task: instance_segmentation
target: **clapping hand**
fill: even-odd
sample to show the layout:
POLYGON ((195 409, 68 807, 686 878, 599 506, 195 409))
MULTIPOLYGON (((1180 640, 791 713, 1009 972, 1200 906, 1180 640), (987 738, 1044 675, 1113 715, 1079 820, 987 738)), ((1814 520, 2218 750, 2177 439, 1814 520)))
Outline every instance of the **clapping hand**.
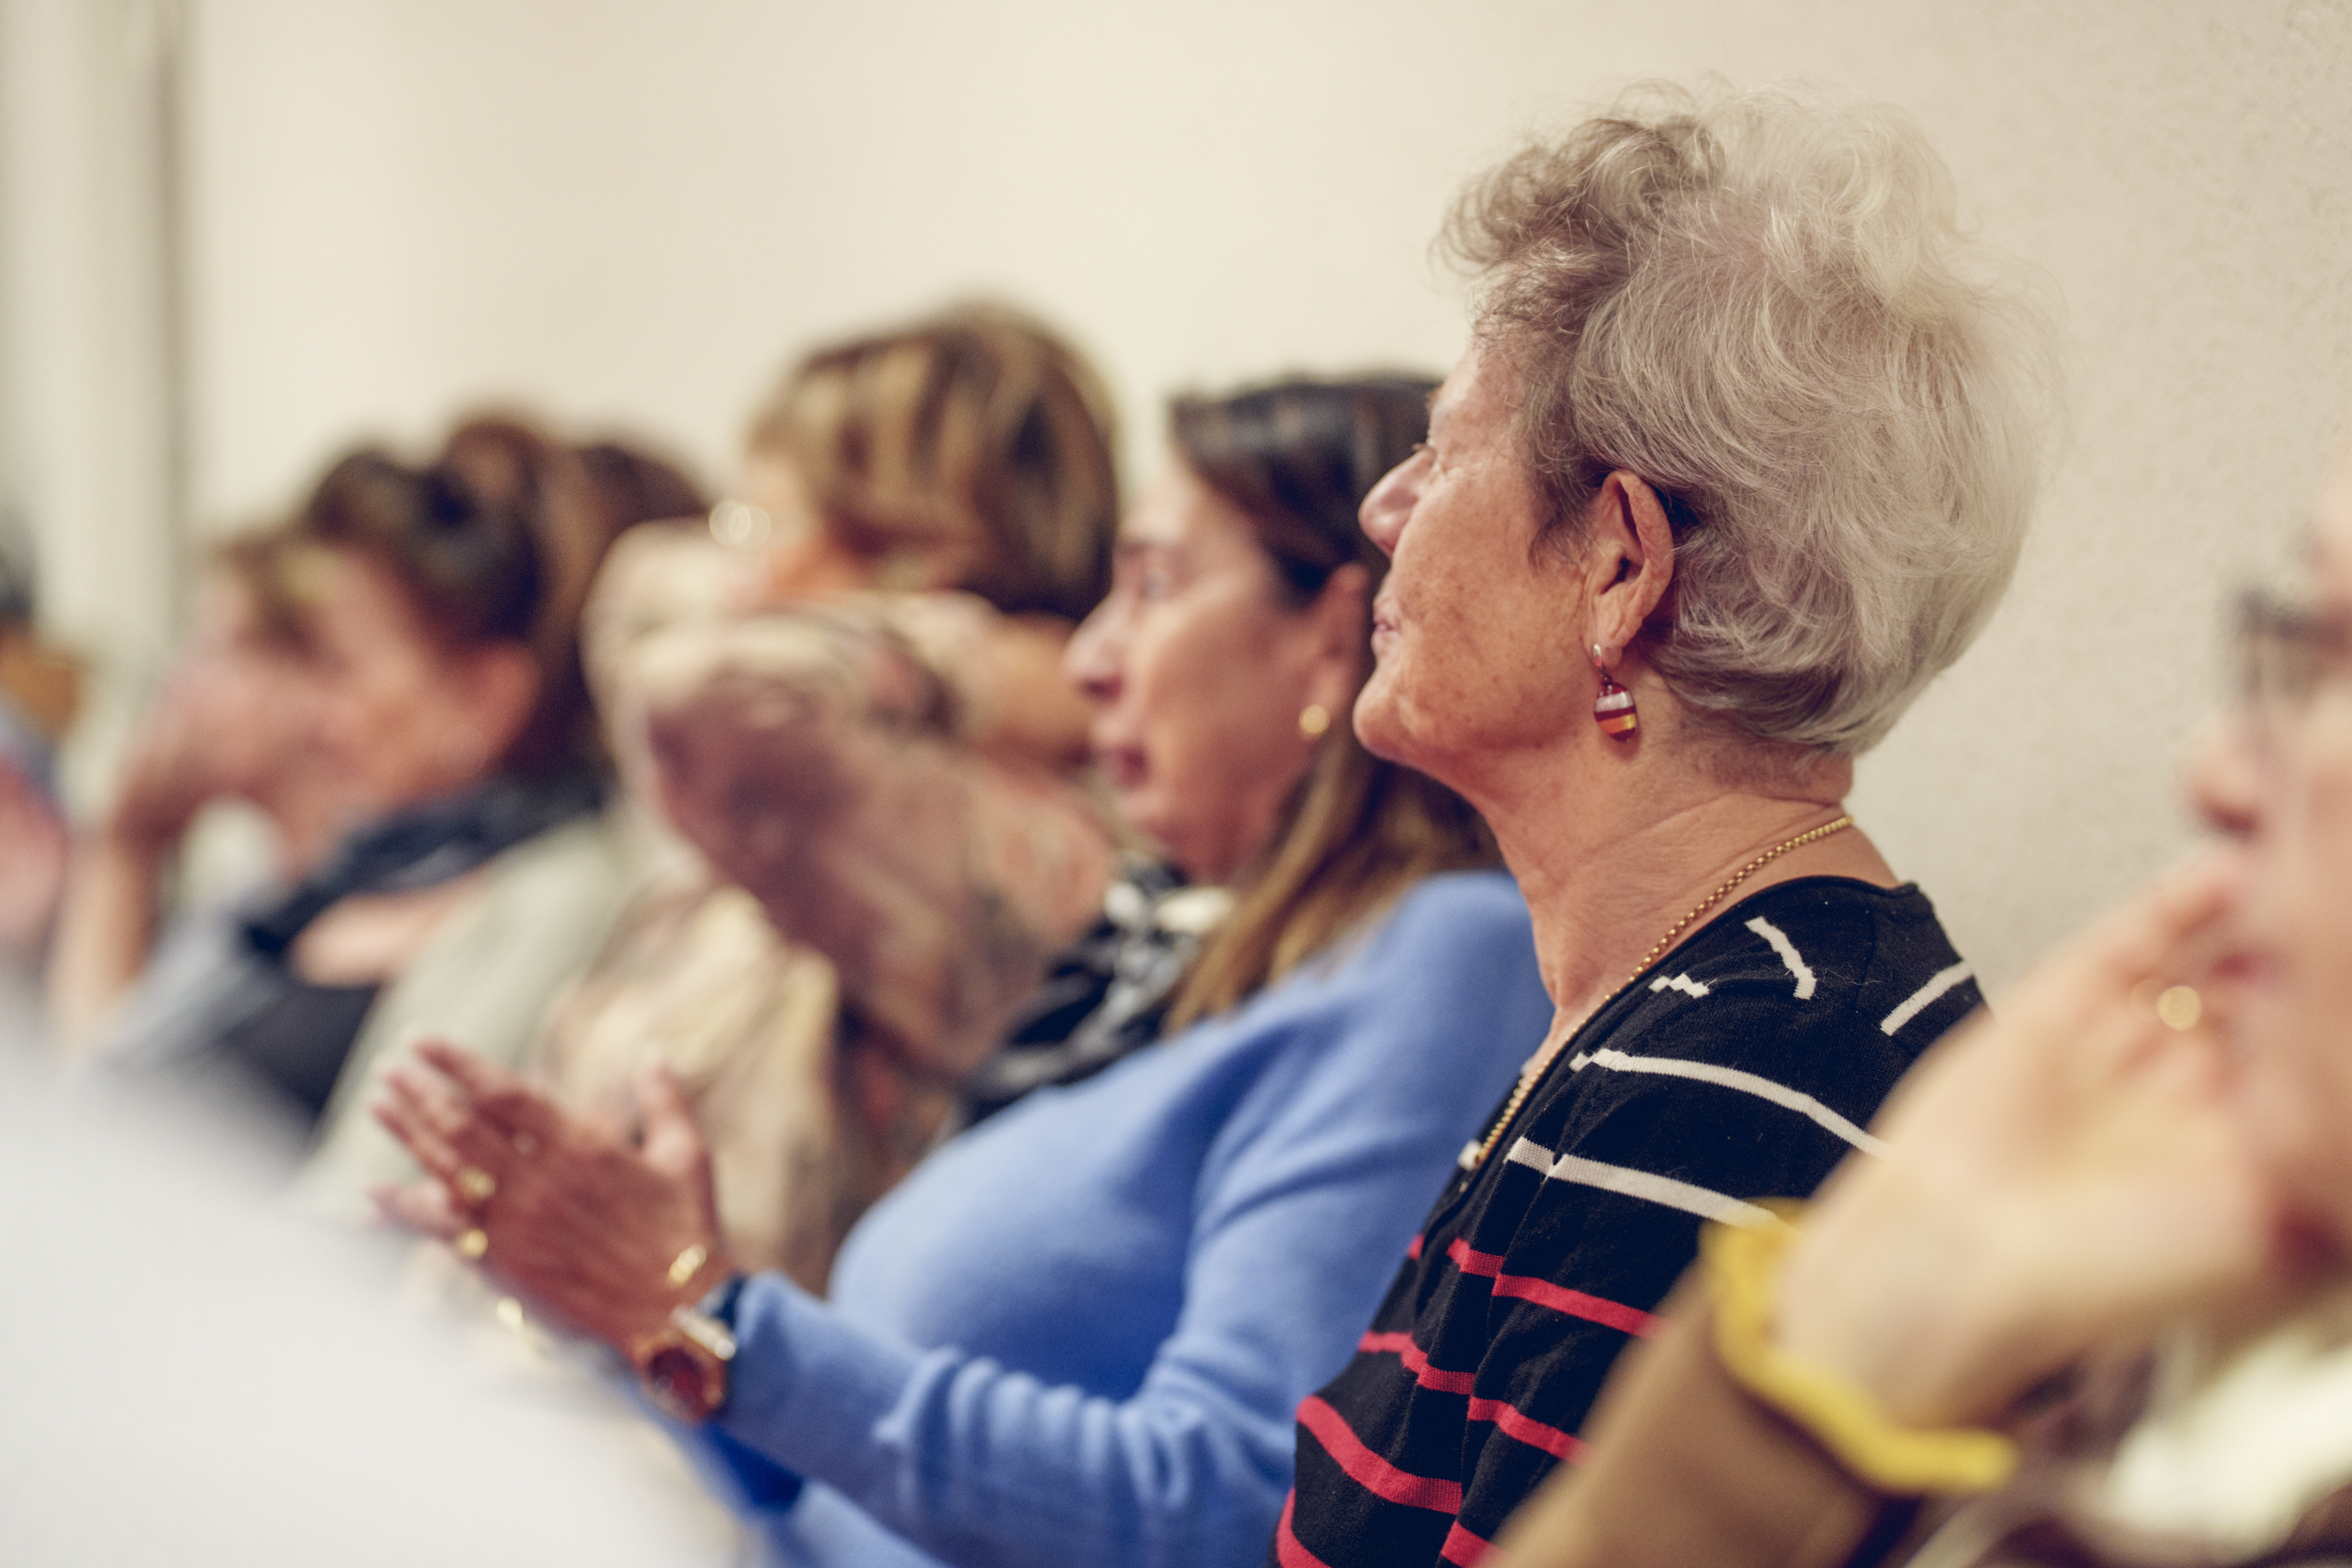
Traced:
POLYGON ((635 1146, 614 1130, 565 1110, 519 1079, 449 1044, 433 1041, 418 1047, 421 1065, 404 1065, 388 1075, 389 1096, 373 1108, 377 1118, 422 1163, 430 1179, 374 1194, 383 1215, 406 1228, 450 1241, 498 1282, 558 1324, 620 1348, 665 1323, 676 1306, 694 1300, 731 1271, 719 1243, 709 1154, 675 1079, 656 1064, 642 1070, 636 1082, 645 1133, 635 1146))

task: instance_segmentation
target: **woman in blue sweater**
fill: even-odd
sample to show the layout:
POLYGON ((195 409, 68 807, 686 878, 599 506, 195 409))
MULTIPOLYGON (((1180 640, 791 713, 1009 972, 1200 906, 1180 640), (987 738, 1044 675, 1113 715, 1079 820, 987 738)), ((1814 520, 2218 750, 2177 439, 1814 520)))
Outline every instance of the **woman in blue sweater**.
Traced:
POLYGON ((1081 1081, 1037 1090, 940 1149, 852 1232, 824 1302, 777 1276, 737 1274, 716 1240, 700 1139, 667 1082, 646 1080, 646 1137, 633 1149, 454 1048, 427 1048, 436 1075, 404 1075, 381 1113, 437 1179, 386 1200, 397 1217, 444 1235, 542 1312, 621 1351, 784 1560, 824 1563, 1205 1563, 1250 1562, 1263 1552, 1290 1479, 1290 1412, 1344 1362, 1423 1204, 1549 1021, 1523 904, 1475 816, 1445 789, 1364 753, 1345 721, 1367 671, 1370 604, 1383 564, 1353 524, 1360 497, 1424 433, 1426 382, 1286 383, 1174 410, 1177 459, 1122 526, 1111 595, 1073 639, 1066 668, 1094 705, 1093 748, 1124 816, 1195 884, 1230 887, 1235 900, 1177 989, 1164 1039, 1081 1081))

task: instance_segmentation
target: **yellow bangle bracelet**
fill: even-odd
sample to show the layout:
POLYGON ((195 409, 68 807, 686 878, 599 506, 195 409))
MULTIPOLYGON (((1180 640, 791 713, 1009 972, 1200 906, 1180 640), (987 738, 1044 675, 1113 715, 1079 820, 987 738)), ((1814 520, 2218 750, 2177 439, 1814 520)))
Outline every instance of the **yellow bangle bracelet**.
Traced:
POLYGON ((1708 1226, 1701 1240, 1701 1254, 1716 1322, 1716 1349, 1724 1366, 1748 1391, 1801 1426, 1855 1476, 1880 1491, 1899 1495, 1954 1494, 1988 1490, 2010 1478, 2019 1461, 2016 1443, 1997 1432, 1974 1428, 1920 1430, 1895 1426, 1865 1390, 1836 1373, 1790 1355, 1771 1341, 1769 1328, 1781 1267, 1799 1233, 1790 1224, 1743 1229, 1719 1224, 1708 1226))

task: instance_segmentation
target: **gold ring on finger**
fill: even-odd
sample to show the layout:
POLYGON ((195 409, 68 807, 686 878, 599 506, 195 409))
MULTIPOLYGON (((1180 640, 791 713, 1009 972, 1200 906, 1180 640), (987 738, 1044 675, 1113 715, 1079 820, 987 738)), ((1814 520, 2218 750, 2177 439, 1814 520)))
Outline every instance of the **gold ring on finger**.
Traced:
POLYGON ((498 1184, 494 1177, 478 1166, 467 1165, 457 1172, 453 1180, 454 1188, 466 1202, 477 1205, 486 1202, 497 1192, 498 1184))
POLYGON ((455 1249, 461 1258, 468 1261, 477 1261, 486 1255, 488 1245, 488 1234, 478 1226, 464 1231, 454 1242, 455 1249))

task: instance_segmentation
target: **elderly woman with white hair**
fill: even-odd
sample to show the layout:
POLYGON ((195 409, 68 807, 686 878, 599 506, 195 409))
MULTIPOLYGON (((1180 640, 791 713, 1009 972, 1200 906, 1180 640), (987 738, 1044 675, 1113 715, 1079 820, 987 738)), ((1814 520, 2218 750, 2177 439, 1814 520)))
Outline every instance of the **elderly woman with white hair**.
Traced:
POLYGON ((1957 231, 1947 171, 1899 115, 1775 91, 1693 99, 1655 88, 1492 171, 1465 194, 1445 237, 1481 281, 1473 345, 1435 399, 1430 440, 1366 500, 1363 524, 1394 563, 1375 606, 1376 671, 1354 710, 1366 746, 1448 783, 1483 812, 1529 901, 1555 1023, 1502 1108, 1467 1148, 1349 1367, 1299 1409, 1297 1480, 1270 1560, 1286 1565, 1470 1563, 1546 1473, 1580 1453, 1580 1427, 1602 1377, 1692 1258, 1703 1221, 1770 1224, 1767 1200, 1808 1194, 1851 1150, 1874 1146, 1864 1125, 1916 1057, 1980 1000, 1925 895, 1898 878, 1843 806, 1854 763, 1981 628, 2014 569, 2036 486, 2048 360, 2040 321, 1957 231))
POLYGON ((2225 837, 2053 955, 1985 1016, 1937 1047, 1886 1110, 1882 1158, 1850 1160, 1792 1226, 1711 1232, 1664 1333, 1622 1361, 1596 1409, 1584 1461, 1518 1514, 1503 1542, 1514 1568, 2332 1568, 2352 1562, 2352 1147, 2343 1134, 2352 1110, 2352 426, 2348 426, 2291 594, 2250 593, 2238 628, 2242 703, 2194 754, 2189 793, 2208 826, 2225 837))

